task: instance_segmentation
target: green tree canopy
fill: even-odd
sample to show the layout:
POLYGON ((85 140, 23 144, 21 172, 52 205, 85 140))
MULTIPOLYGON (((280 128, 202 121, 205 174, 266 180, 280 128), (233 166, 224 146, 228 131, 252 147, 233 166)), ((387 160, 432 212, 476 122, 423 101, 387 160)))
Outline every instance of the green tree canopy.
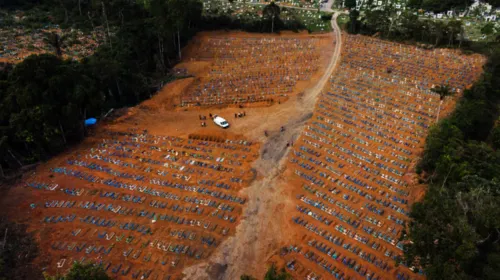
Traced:
POLYGON ((487 0, 483 1, 493 6, 494 7, 500 7, 500 0, 487 0))
POLYGON ((485 24, 481 29, 481 33, 485 35, 490 35, 494 33, 495 32, 494 23, 488 22, 490 23, 485 24))
POLYGON ((21 279, 36 279, 40 277, 41 273, 36 267, 32 265, 32 262, 38 254, 38 247, 32 235, 26 232, 27 227, 23 224, 18 224, 10 222, 4 217, 0 217, 0 280, 21 279), (2 243, 5 239, 5 244, 2 243))
POLYGON ((499 120, 497 120, 496 123, 495 127, 492 130, 490 134, 490 140, 491 144, 494 149, 499 149, 500 147, 500 129, 499 120))
POLYGON ((66 275, 62 276, 53 276, 45 275, 45 280, 111 280, 112 278, 108 276, 102 267, 98 265, 91 263, 83 264, 76 261, 66 275))
POLYGON ((470 0, 410 0, 408 3, 409 6, 414 8, 428 10, 426 11, 442 12, 453 9, 464 8, 473 2, 470 0))
MULTIPOLYGON (((293 279, 291 275, 286 272, 285 268, 281 268, 278 272, 278 270, 275 265, 276 264, 272 264, 268 269, 264 277, 264 280, 289 280, 293 279)), ((248 275, 241 275, 239 280, 256 280, 256 278, 252 276, 248 275)))
POLYGON ((442 100, 447 96, 452 95, 452 92, 449 86, 450 85, 442 85, 432 88, 431 90, 436 93, 439 94, 440 98, 440 100, 442 100))
POLYGON ((84 119, 90 117, 100 117, 111 108, 131 106, 149 97, 156 91, 163 80, 168 78, 168 71, 181 55, 180 50, 198 27, 200 22, 202 5, 198 0, 178 0, 156 1, 138 4, 134 1, 118 0, 100 2, 96 1, 41 0, 56 22, 63 24, 67 17, 68 23, 89 29, 99 25, 110 26, 110 36, 106 37, 107 44, 99 46, 94 53, 80 61, 66 61, 61 58, 62 50, 66 36, 47 34, 47 42, 54 46, 56 56, 47 54, 29 57, 14 67, 0 65, 0 135, 0 139, 5 139, 0 148, 0 154, 5 155, 0 158, 0 174, 3 169, 8 173, 23 165, 46 159, 50 156, 63 150, 68 145, 83 139, 85 135, 84 119), (67 10, 61 13, 62 6, 67 10))
POLYGON ((50 32, 52 33, 47 33, 45 34, 46 38, 44 38, 44 41, 48 44, 53 47, 55 51, 55 55, 59 57, 62 56, 63 52, 62 53, 62 48, 65 47, 65 42, 68 38, 68 34, 65 34, 61 36, 54 32, 50 32))
POLYGON ((349 23, 349 32, 354 33, 356 33, 357 32, 358 18, 360 14, 359 11, 355 10, 351 10, 349 13, 350 22, 349 23))
POLYGON ((345 7, 349 9, 352 9, 356 7, 356 0, 345 0, 344 3, 345 7))
POLYGON ((272 23, 271 31, 273 34, 274 30, 274 26, 275 20, 277 17, 279 20, 279 16, 281 11, 279 6, 274 3, 276 2, 271 2, 271 3, 265 6, 263 10, 263 14, 266 18, 271 19, 272 23))
MULTIPOLYGON (((498 279, 500 251, 500 151, 497 144, 500 133, 494 125, 494 121, 498 114, 498 88, 500 81, 498 66, 498 53, 493 53, 486 67, 487 71, 473 87, 465 92, 454 112, 431 128, 427 138, 424 153, 418 168, 424 171, 429 185, 423 201, 415 203, 411 208, 409 230, 406 236, 405 254, 407 264, 424 267, 428 279, 498 279)), ((448 90, 439 87, 436 91, 443 92, 448 90)), ((495 52, 500 51, 497 47, 495 52)))
POLYGON ((284 267, 282 268, 278 271, 278 270, 274 264, 272 264, 269 268, 265 275, 264 280, 290 280, 292 279, 291 275, 287 273, 284 267))

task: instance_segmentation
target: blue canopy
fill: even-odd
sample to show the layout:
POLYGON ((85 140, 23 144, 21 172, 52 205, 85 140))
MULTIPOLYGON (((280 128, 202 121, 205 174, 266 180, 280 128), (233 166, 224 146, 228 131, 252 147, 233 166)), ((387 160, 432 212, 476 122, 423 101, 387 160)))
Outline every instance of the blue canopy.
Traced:
POLYGON ((94 125, 97 123, 97 119, 93 118, 88 118, 90 119, 85 120, 85 126, 89 126, 94 125))

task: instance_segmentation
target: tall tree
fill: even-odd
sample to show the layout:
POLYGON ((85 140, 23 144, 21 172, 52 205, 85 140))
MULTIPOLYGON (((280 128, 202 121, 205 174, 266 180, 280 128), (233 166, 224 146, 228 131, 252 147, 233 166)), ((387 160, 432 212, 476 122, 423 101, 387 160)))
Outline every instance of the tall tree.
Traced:
POLYGON ((494 33, 495 31, 495 25, 492 23, 490 22, 486 24, 481 28, 481 34, 486 35, 490 35, 494 33))
MULTIPOLYGON (((449 85, 442 85, 432 88, 431 91, 432 91, 438 94, 439 94, 440 98, 441 101, 447 96, 452 95, 453 93, 450 88, 449 85)), ((439 121, 440 109, 441 109, 442 101, 441 103, 440 101, 437 114, 436 121, 439 121)))
POLYGON ((264 7, 263 13, 267 18, 271 18, 271 22, 272 24, 271 29, 271 33, 274 33, 274 28, 275 18, 279 17, 281 11, 279 6, 275 4, 274 0, 273 2, 272 2, 264 7))
POLYGON ((65 46, 66 40, 68 39, 69 35, 70 34, 63 34, 62 36, 55 32, 51 32, 49 33, 45 33, 45 36, 44 41, 48 44, 54 48, 56 56, 61 57, 63 53, 62 50, 65 46))
POLYGON ((452 20, 450 20, 447 24, 449 38, 448 42, 448 46, 452 45, 453 46, 455 39, 456 35, 457 37, 458 35, 460 43, 462 40, 463 26, 462 22, 454 19, 452 20))
POLYGON ((443 38, 444 36, 446 26, 445 23, 444 23, 440 21, 432 21, 431 28, 431 32, 435 37, 435 42, 434 46, 438 46, 443 38))
POLYGON ((356 0, 345 0, 344 3, 345 7, 346 7, 351 10, 355 8, 356 8, 356 0))
POLYGON ((493 6, 494 7, 500 7, 500 0, 487 0, 483 1, 493 6))
POLYGON ((195 0, 167 0, 166 4, 168 5, 168 16, 170 20, 171 25, 173 29, 177 34, 176 38, 177 40, 178 54, 178 58, 182 60, 181 45, 181 33, 189 28, 191 24, 191 22, 201 17, 202 6, 200 2, 195 0))
POLYGON ((349 12, 350 24, 350 32, 352 33, 356 33, 358 22, 358 18, 360 14, 357 10, 354 9, 349 12))
POLYGON ((42 273, 32 264, 32 262, 38 254, 38 248, 34 238, 31 234, 27 233, 27 226, 23 224, 19 224, 8 221, 5 217, 0 217, 0 279, 38 279, 42 273))
POLYGON ((435 93, 439 94, 440 98, 441 101, 442 99, 443 101, 444 97, 454 94, 453 93, 451 90, 449 85, 440 85, 431 89, 431 91, 435 92, 435 93))
POLYGON ((389 18, 389 11, 386 9, 378 9, 376 10, 369 10, 365 12, 365 15, 363 20, 368 28, 374 32, 379 32, 383 34, 384 35, 389 33, 391 22, 389 18))
POLYGON ((491 130, 490 135, 490 140, 491 144, 494 149, 499 149, 500 147, 500 120, 497 120, 496 123, 495 127, 491 130))
MULTIPOLYGON (((5 136, 0 137, 0 159, 5 159, 7 155, 7 150, 8 136, 4 135, 5 136)), ((4 160, 0 161, 0 180, 4 178, 5 178, 4 169, 3 171, 2 162, 4 160)))
POLYGON ((470 0, 410 0, 408 2, 408 6, 413 8, 422 9, 429 11, 439 12, 443 12, 451 9, 464 8, 471 4, 474 1, 470 0))

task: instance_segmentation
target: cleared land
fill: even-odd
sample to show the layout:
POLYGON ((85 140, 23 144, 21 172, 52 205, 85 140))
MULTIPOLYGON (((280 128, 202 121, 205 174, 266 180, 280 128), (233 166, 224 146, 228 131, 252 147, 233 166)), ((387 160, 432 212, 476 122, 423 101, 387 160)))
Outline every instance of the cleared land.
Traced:
MULTIPOLYGON (((223 241, 234 234, 249 200, 245 189, 262 174, 251 168, 259 156, 264 130, 274 133, 286 120, 282 118, 266 121, 277 108, 285 108, 285 103, 253 108, 257 104, 245 101, 226 107, 191 110, 177 106, 204 78, 212 75, 211 70, 218 60, 200 60, 188 48, 184 62, 179 65, 178 71, 191 73, 194 77, 176 81, 166 86, 156 96, 134 108, 128 109, 112 121, 102 123, 81 145, 41 166, 34 173, 23 178, 23 182, 11 189, 3 202, 9 215, 18 221, 28 223, 40 243, 41 257, 36 261, 50 273, 63 272, 76 260, 92 261, 102 263, 110 275, 117 278, 180 279, 183 268, 208 259, 223 241), (215 126, 210 119, 209 114, 220 114, 231 122, 231 130, 225 131, 215 126), (234 118, 235 112, 247 115, 242 118, 234 118), (207 122, 207 127, 200 126, 201 122, 207 122)), ((316 36, 292 33, 274 37, 237 33, 219 33, 203 33, 194 40, 219 40, 223 37, 233 38, 226 47, 227 51, 240 49, 242 41, 259 42, 261 57, 267 57, 282 45, 281 40, 307 45, 322 46, 314 49, 316 57, 332 57, 331 34, 316 36)), ((318 61, 314 71, 309 72, 308 80, 302 79, 289 88, 288 95, 297 97, 298 93, 314 85, 328 62, 318 61)), ((280 76, 267 70, 268 64, 262 63, 260 67, 254 62, 254 70, 262 76, 273 75, 268 81, 280 80, 280 76)), ((231 63, 223 62, 228 71, 233 71, 231 63)), ((283 71, 298 71, 291 63, 290 70, 282 67, 283 71)), ((239 81, 240 77, 235 76, 228 83, 239 81)), ((245 59, 252 64, 250 53, 245 59)), ((235 67, 242 66, 236 60, 235 67)))
POLYGON ((341 36, 334 25, 335 34, 311 35, 286 33, 281 36, 218 32, 200 34, 184 52, 184 61, 177 66, 177 71, 194 76, 168 84, 154 97, 100 125, 84 143, 43 165, 3 196, 5 211, 35 232, 41 247, 40 265, 51 273, 65 271, 73 260, 101 261, 112 277, 155 279, 192 279, 238 279, 243 272, 261 278, 270 262, 283 266, 297 279, 394 279, 421 278, 417 271, 395 265, 404 245, 397 240, 404 229, 410 204, 420 198, 425 189, 414 181, 413 171, 430 126, 451 111, 464 89, 480 76, 484 58, 476 55, 465 56, 451 50, 425 50, 362 36, 341 36), (430 88, 447 83, 458 93, 441 100, 430 88), (231 128, 226 130, 216 127, 210 119, 211 114, 218 114, 229 120, 231 128))
POLYGON ((310 80, 317 74, 320 67, 321 51, 329 44, 325 36, 309 37, 297 36, 263 37, 250 37, 242 35, 241 37, 212 36, 196 39, 190 47, 190 60, 207 61, 209 70, 207 74, 197 78, 195 82, 181 98, 180 107, 235 105, 250 103, 258 103, 268 105, 278 102, 286 101, 290 94, 297 92, 296 88, 310 80))

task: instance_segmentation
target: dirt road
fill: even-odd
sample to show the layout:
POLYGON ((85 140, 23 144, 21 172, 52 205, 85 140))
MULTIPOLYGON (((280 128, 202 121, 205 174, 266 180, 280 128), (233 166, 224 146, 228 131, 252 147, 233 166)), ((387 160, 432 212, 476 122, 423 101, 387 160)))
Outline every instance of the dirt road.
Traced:
POLYGON ((185 279, 239 279, 240 275, 247 274, 262 278, 267 268, 266 261, 282 245, 286 243, 289 230, 284 222, 285 217, 283 209, 290 202, 287 194, 285 180, 281 177, 288 153, 287 142, 292 142, 297 139, 304 127, 305 123, 312 115, 317 97, 325 86, 340 60, 341 46, 341 34, 336 22, 339 13, 335 13, 331 22, 336 40, 335 49, 324 74, 317 84, 293 100, 288 101, 269 116, 270 120, 260 125, 259 129, 264 129, 270 132, 269 136, 265 140, 260 155, 254 166, 259 176, 244 192, 248 197, 248 204, 243 214, 243 219, 237 228, 234 236, 223 242, 208 261, 192 267, 185 269, 185 279), (280 132, 280 127, 283 123, 285 127, 285 132, 280 132))

